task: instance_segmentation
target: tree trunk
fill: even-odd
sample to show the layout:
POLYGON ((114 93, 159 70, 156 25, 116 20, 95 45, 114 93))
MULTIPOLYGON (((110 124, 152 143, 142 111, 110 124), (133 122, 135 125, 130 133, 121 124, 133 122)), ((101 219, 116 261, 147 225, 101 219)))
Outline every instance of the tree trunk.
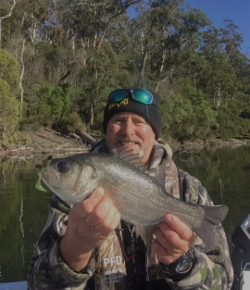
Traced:
POLYGON ((97 49, 100 49, 102 43, 106 35, 108 29, 107 26, 103 32, 103 34, 99 43, 97 49))
MULTIPOLYGON (((35 51, 36 35, 36 29, 37 25, 35 22, 33 28, 29 28, 29 32, 30 32, 29 34, 31 41, 33 45, 32 50, 32 56, 34 60, 35 55, 35 51)), ((34 17, 31 18, 34 19, 34 17)))
POLYGON ((90 106, 90 126, 92 126, 94 122, 94 100, 92 100, 90 106))
POLYGON ((16 4, 16 0, 13 0, 13 3, 11 8, 9 14, 8 14, 4 16, 0 17, 0 50, 1 48, 2 32, 2 20, 9 18, 12 14, 13 8, 14 8, 16 4))
POLYGON ((147 52, 144 51, 141 64, 140 73, 139 79, 138 82, 138 87, 142 88, 144 87, 144 83, 145 69, 147 57, 147 52))
POLYGON ((158 82, 156 86, 155 91, 157 93, 161 82, 163 81, 162 76, 164 67, 164 63, 166 58, 167 52, 167 50, 163 50, 162 52, 161 63, 160 67, 159 72, 158 82))
POLYGON ((2 29, 2 20, 0 17, 0 50, 1 48, 1 43, 2 29))
POLYGON ((221 103, 221 88, 220 83, 218 87, 217 97, 215 99, 215 104, 217 109, 218 109, 221 103))
POLYGON ((22 114, 23 98, 24 92, 22 84, 24 73, 25 67, 23 59, 23 55, 25 50, 25 39, 22 39, 22 48, 21 55, 20 59, 22 67, 21 72, 19 85, 21 93, 20 108, 20 119, 22 119, 22 114))
POLYGON ((72 39, 72 52, 73 50, 72 54, 75 55, 75 40, 76 36, 73 36, 72 39))

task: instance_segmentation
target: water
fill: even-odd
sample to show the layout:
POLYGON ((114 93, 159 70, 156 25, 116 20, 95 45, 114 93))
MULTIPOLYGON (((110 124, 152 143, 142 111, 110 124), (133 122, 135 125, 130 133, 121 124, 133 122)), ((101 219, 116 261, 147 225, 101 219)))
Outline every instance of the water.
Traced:
POLYGON ((42 192, 35 189, 34 185, 37 179, 37 175, 34 169, 34 161, 24 162, 26 161, 14 162, 10 160, 5 161, 3 159, 0 168, 0 282, 7 282, 27 280, 27 271, 33 251, 33 246, 40 234, 46 219, 48 212, 48 204, 51 194, 42 192))
MULTIPOLYGON (((36 190, 34 186, 37 179, 37 175, 34 169, 34 164, 45 158, 44 156, 39 156, 28 162, 21 160, 17 162, 10 159, 6 160, 4 159, 0 160, 0 283, 26 280, 28 268, 31 258, 34 245, 38 238, 41 232, 46 220, 48 212, 48 202, 52 193, 47 193, 36 190)), ((228 215, 223 224, 230 243, 230 237, 236 227, 246 215, 250 213, 250 204, 249 200, 250 186, 249 180, 250 170, 250 147, 241 147, 236 149, 230 148, 225 148, 218 150, 201 151, 200 155, 196 155, 189 157, 183 155, 175 157, 176 162, 180 168, 199 178, 202 183, 208 190, 215 204, 223 203, 229 206, 230 210, 228 215)))
POLYGON ((250 201, 249 203, 250 185, 249 181, 250 173, 250 147, 242 147, 234 148, 226 147, 218 150, 209 150, 201 152, 201 155, 193 156, 188 159, 179 156, 176 162, 180 168, 184 169, 192 175, 197 177, 206 188, 214 203, 217 204, 223 203, 229 207, 229 212, 223 225, 229 240, 235 228, 244 218, 248 214, 250 214, 250 201))

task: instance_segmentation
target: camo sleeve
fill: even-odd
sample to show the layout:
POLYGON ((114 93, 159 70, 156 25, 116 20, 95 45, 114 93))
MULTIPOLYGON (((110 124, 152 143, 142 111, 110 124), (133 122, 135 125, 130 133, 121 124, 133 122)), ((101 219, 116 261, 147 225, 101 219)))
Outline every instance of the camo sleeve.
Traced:
POLYGON ((94 271, 95 265, 95 260, 91 257, 88 265, 84 271, 77 272, 72 269, 65 263, 60 255, 59 246, 60 241, 66 230, 69 208, 62 203, 58 197, 54 196, 51 200, 49 208, 50 212, 46 224, 40 237, 35 246, 32 260, 30 266, 28 276, 28 290, 42 290, 55 289, 62 290, 66 289, 77 290, 82 290, 86 288, 88 282, 94 271))
MULTIPOLYGON (((215 227, 215 242, 216 246, 214 251, 207 252, 206 247, 198 236, 196 239, 194 247, 196 260, 194 267, 188 276, 179 281, 174 281, 170 279, 166 279, 173 289, 183 290, 188 289, 196 290, 200 289, 219 290, 230 290, 233 282, 233 272, 227 240, 224 230, 221 224, 215 227)), ((188 202, 196 204, 209 205, 214 205, 206 190, 201 184, 199 180, 191 176, 187 173, 181 170, 180 171, 180 176, 187 203, 188 202)))

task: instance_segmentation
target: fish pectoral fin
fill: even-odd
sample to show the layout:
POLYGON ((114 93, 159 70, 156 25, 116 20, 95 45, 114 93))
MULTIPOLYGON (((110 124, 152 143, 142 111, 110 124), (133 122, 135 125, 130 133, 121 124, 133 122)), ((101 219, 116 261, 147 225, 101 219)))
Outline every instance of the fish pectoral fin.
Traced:
POLYGON ((137 237, 141 237, 143 241, 146 246, 147 247, 148 247, 152 244, 153 238, 154 237, 153 233, 156 227, 156 225, 152 225, 154 226, 135 226, 134 229, 135 232, 137 237))

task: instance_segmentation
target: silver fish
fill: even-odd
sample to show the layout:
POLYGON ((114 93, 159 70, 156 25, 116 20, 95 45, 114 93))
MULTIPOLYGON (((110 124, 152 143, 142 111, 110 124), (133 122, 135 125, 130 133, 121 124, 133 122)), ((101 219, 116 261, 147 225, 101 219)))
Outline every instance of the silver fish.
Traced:
MULTIPOLYGON (((167 193, 163 184, 143 169, 133 164, 138 164, 138 158, 128 158, 129 162, 118 155, 103 154, 95 153, 84 153, 57 159, 51 159, 44 169, 41 165, 35 165, 39 173, 39 178, 59 197, 68 203, 75 204, 87 198, 93 191, 96 187, 102 187, 105 193, 112 199, 114 204, 118 209, 123 220, 137 227, 139 233, 143 237, 147 244, 151 243, 146 238, 148 232, 152 233, 153 229, 163 220, 163 216, 167 213, 171 213, 177 216, 193 230, 204 242, 210 249, 214 249, 214 236, 213 234, 214 226, 220 223, 226 216, 228 209, 225 205, 207 206, 189 204, 178 199, 167 193)), ((158 170, 165 172, 165 163, 158 170)))

